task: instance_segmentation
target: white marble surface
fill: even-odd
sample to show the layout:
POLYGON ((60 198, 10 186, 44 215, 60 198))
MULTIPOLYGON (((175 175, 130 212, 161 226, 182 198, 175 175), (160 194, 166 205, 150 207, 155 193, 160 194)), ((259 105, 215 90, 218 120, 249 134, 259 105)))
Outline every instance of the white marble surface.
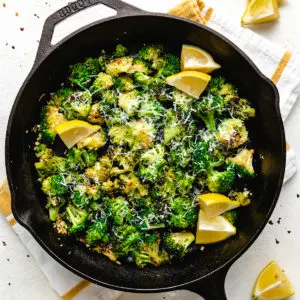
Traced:
MULTIPOLYGON (((33 63, 44 20, 51 13, 66 4, 68 0, 0 0, 0 180, 5 179, 4 154, 4 143, 6 126, 9 112, 19 88, 26 77, 33 63), (15 16, 17 11, 20 16, 15 16), (3 2, 7 4, 3 7, 3 2), (25 28, 22 32, 20 28, 25 28)), ((300 174, 297 175, 285 185, 272 218, 274 225, 268 225, 255 243, 231 268, 226 279, 226 290, 229 300, 250 299, 250 292, 256 276, 261 268, 272 259, 276 259, 285 268, 295 287, 297 294, 292 299, 300 299, 300 278, 298 274, 300 246, 299 228, 300 200, 295 195, 300 192, 299 182, 300 174), (277 224, 278 217, 281 217, 281 223, 277 224), (277 237, 279 244, 274 243, 277 237), (290 235, 286 232, 291 229, 290 235)), ((0 215, 0 299, 10 300, 17 299, 58 299, 57 295, 52 291, 47 281, 29 254, 5 220, 0 215), (5 247, 2 241, 6 243, 5 247)), ((281 10, 281 19, 277 23, 256 26, 253 30, 265 37, 282 44, 287 45, 294 51, 300 52, 300 20, 299 16, 300 6, 299 0, 286 0, 281 10)), ((239 26, 241 15, 245 6, 246 0, 207 0, 208 3, 221 13, 226 14, 239 26)), ((80 17, 76 17, 60 26, 56 33, 56 38, 63 36, 80 26, 98 18, 103 7, 98 7, 83 13, 80 17)), ((298 121, 300 117, 300 102, 294 109, 286 123, 286 129, 287 139, 300 158, 300 142, 298 130, 298 121)), ((178 0, 128 0, 128 2, 146 10, 164 12, 181 1, 178 0)))

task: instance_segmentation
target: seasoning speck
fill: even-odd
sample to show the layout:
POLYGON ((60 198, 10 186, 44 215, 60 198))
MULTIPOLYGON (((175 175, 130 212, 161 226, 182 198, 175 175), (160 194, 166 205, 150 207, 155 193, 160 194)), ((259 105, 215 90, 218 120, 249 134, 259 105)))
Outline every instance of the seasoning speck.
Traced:
POLYGON ((289 234, 292 232, 289 230, 286 232, 289 234))
POLYGON ((277 221, 277 222, 279 225, 281 221, 281 217, 279 217, 277 221))
POLYGON ((6 7, 6 3, 4 1, 2 5, 4 7, 6 7))
POLYGON ((17 12, 16 11, 15 16, 19 16, 19 13, 17 12))
POLYGON ((8 257, 7 259, 8 263, 10 260, 8 257))
POLYGON ((22 31, 24 31, 24 28, 22 27, 19 29, 22 31))
POLYGON ((274 224, 272 220, 269 220, 268 224, 273 225, 274 224))
POLYGON ((34 12, 34 16, 38 18, 41 18, 35 13, 34 12))
POLYGON ((280 243, 279 240, 275 239, 276 244, 279 244, 280 243))
POLYGON ((300 196, 300 194, 295 195, 297 196, 298 199, 300 196))
POLYGON ((7 246, 6 242, 4 241, 2 241, 3 246, 7 246))
POLYGON ((11 283, 9 281, 8 285, 11 286, 11 283))
POLYGON ((10 47, 13 49, 15 49, 15 46, 10 47))
POLYGON ((28 258, 31 256, 28 254, 25 256, 28 258))
POLYGON ((203 246, 201 246, 200 250, 203 251, 204 251, 205 247, 203 246))

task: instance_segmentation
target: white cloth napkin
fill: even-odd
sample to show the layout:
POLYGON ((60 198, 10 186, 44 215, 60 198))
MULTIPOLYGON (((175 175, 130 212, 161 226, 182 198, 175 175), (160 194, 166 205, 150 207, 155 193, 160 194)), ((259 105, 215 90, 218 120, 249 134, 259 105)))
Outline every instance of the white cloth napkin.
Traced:
MULTIPOLYGON (((297 57, 291 54, 281 46, 267 40, 247 29, 233 25, 230 21, 223 17, 214 13, 209 7, 203 8, 202 1, 197 0, 202 15, 207 22, 208 26, 223 34, 238 45, 241 49, 245 51, 263 73, 270 78, 274 77, 274 81, 278 81, 277 84, 280 94, 280 105, 283 121, 287 118, 290 111, 300 95, 300 84, 299 63, 297 57)), ((28 232, 23 227, 18 224, 14 224, 13 228, 29 250, 49 281, 51 286, 64 300, 69 299, 92 299, 108 300, 117 299, 140 299, 141 296, 121 292, 112 290, 92 284, 72 273, 60 265, 45 252, 28 232)), ((285 182, 295 174, 296 170, 296 162, 294 153, 290 148, 287 152, 287 163, 285 177, 285 182)), ((198 299, 198 296, 190 294, 185 290, 180 292, 172 292, 164 294, 170 299, 176 296, 180 299, 198 299), (182 293, 179 297, 178 293, 182 293)), ((143 295, 143 299, 162 299, 155 296, 147 295, 143 295)), ((7 217, 11 224, 12 216, 7 217)))

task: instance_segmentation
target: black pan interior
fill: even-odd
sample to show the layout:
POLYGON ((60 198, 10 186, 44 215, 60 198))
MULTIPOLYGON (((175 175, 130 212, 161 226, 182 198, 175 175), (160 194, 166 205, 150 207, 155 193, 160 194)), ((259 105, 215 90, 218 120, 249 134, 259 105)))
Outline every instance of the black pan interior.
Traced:
POLYGON ((218 36, 195 24, 169 17, 145 15, 125 17, 97 23, 74 35, 56 48, 27 79, 17 98, 17 102, 12 113, 8 129, 6 154, 8 175, 13 195, 13 208, 16 218, 26 226, 50 254, 70 269, 92 281, 114 288, 152 290, 164 289, 184 284, 203 277, 221 267, 246 248, 253 237, 260 231, 275 203, 280 189, 285 161, 284 133, 276 100, 276 91, 266 79, 260 75, 247 59, 231 45, 218 36), (56 90, 67 75, 69 65, 90 56, 98 56, 100 48, 110 50, 119 42, 129 46, 133 52, 144 43, 161 43, 173 52, 179 55, 182 43, 193 44, 209 51, 222 66, 223 74, 239 87, 240 93, 252 101, 257 110, 257 116, 251 125, 251 137, 254 145, 257 150, 256 159, 258 174, 254 187, 254 200, 251 206, 241 210, 237 226, 238 234, 226 242, 206 247, 204 252, 197 251, 188 256, 182 263, 167 265, 157 268, 138 269, 132 264, 116 265, 106 258, 91 252, 83 245, 70 239, 63 238, 58 242, 58 236, 53 230, 44 208, 45 200, 40 188, 33 165, 35 159, 32 148, 35 135, 29 130, 39 122, 39 113, 43 100, 39 101, 41 94, 56 90))

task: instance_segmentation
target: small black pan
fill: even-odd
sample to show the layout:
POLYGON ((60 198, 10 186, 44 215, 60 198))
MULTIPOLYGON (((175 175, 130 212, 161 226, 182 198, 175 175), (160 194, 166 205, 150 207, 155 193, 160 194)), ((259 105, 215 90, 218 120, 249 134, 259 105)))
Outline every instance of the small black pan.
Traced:
POLYGON ((6 165, 9 184, 12 195, 12 209, 16 220, 26 228, 43 248, 57 261, 73 272, 92 282, 109 288, 133 292, 159 292, 185 288, 196 292, 208 299, 226 299, 224 288, 224 280, 230 265, 250 247, 265 226, 276 203, 281 189, 285 167, 285 136, 279 108, 279 94, 274 84, 259 71, 254 64, 240 49, 227 39, 213 30, 192 21, 163 14, 150 13, 143 11, 117 0, 77 0, 53 14, 46 20, 34 66, 17 95, 9 119, 6 138, 6 165), (132 52, 139 46, 150 42, 164 44, 169 51, 179 54, 182 43, 193 44, 205 49, 221 64, 225 76, 239 87, 240 93, 252 101, 257 111, 257 116, 251 126, 251 138, 256 149, 256 162, 257 178, 253 186, 254 199, 252 205, 242 210, 237 224, 238 232, 236 236, 222 243, 206 247, 204 252, 196 252, 188 255, 182 263, 166 265, 159 268, 148 267, 141 270, 132 264, 116 265, 104 257, 90 252, 86 247, 70 238, 63 238, 58 242, 58 236, 53 229, 44 208, 46 198, 42 195, 33 164, 35 160, 33 149, 33 142, 36 136, 31 131, 32 127, 39 122, 39 112, 43 102, 38 100, 43 93, 54 91, 67 76, 68 66, 89 56, 98 56, 100 49, 112 50, 117 43, 127 44, 132 52), (73 33, 54 46, 50 45, 55 25, 70 16, 85 8, 100 3, 117 10, 116 16, 95 22, 73 33), (59 247, 62 242, 65 247, 59 247))

